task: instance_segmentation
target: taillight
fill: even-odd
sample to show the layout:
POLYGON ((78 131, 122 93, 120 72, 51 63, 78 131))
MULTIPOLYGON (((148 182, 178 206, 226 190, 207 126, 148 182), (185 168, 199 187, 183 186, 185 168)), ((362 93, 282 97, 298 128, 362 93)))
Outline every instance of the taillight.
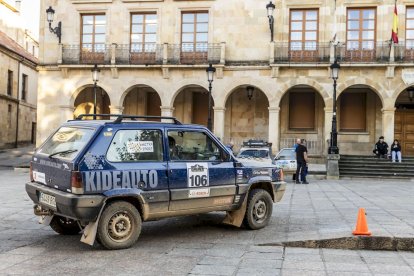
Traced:
POLYGON ((32 182, 34 182, 33 170, 32 161, 30 161, 30 172, 29 170, 30 180, 32 182))
POLYGON ((284 173, 282 168, 280 168, 280 181, 284 181, 284 173))
POLYGON ((71 176, 71 187, 72 193, 79 194, 83 194, 84 191, 83 186, 82 177, 81 172, 77 171, 72 171, 71 176))

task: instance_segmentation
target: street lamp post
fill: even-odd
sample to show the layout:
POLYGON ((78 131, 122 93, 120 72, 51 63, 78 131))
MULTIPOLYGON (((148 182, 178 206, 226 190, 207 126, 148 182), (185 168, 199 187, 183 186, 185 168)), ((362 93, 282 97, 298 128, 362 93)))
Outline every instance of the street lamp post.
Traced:
POLYGON ((59 44, 61 44, 62 26, 62 25, 61 21, 58 22, 58 26, 54 28, 51 27, 51 23, 53 22, 54 18, 55 11, 50 5, 49 7, 46 11, 47 15, 47 20, 49 23, 49 28, 50 32, 56 34, 59 40, 59 44))
POLYGON ((93 115, 94 121, 96 118, 96 114, 97 96, 97 92, 96 94, 97 87, 97 83, 99 80, 99 74, 100 70, 97 65, 98 64, 95 64, 92 70, 92 77, 94 84, 93 88, 94 96, 94 106, 93 111, 94 117, 93 115))
POLYGON ((269 20, 269 25, 271 34, 271 38, 270 41, 272 42, 274 41, 273 36, 274 38, 274 19, 273 14, 275 7, 271 0, 266 6, 268 18, 269 20))
POLYGON ((331 71, 331 77, 334 81, 333 86, 333 107, 332 126, 330 144, 328 151, 328 154, 339 154, 339 149, 337 145, 337 129, 336 108, 337 103, 336 98, 336 93, 337 81, 339 74, 340 66, 338 63, 336 57, 334 63, 330 65, 331 71))
POLYGON ((211 65, 213 64, 209 64, 209 66, 206 70, 207 75, 207 79, 209 83, 209 91, 208 96, 209 94, 208 107, 208 117, 207 126, 210 131, 212 131, 211 109, 212 109, 211 103, 212 95, 212 83, 214 79, 214 73, 216 72, 216 68, 211 65))

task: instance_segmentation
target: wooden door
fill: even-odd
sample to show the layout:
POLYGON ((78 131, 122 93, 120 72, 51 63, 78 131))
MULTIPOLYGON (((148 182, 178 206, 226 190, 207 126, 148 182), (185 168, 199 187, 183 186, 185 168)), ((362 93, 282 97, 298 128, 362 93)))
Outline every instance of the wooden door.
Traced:
POLYGON ((395 130, 394 137, 400 141, 402 149, 403 156, 414 156, 414 110, 396 110, 395 115, 395 130))

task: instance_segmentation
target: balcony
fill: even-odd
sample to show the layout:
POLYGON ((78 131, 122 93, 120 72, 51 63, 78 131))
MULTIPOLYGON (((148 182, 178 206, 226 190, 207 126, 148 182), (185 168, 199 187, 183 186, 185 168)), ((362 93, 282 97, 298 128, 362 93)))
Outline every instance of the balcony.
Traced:
POLYGON ((410 43, 403 42, 399 42, 398 44, 394 46, 394 57, 396 62, 410 62, 410 63, 414 62, 414 44, 410 43))
POLYGON ((219 44, 201 43, 194 44, 190 43, 186 44, 166 44, 125 44, 99 45, 99 47, 82 47, 79 45, 63 45, 61 49, 61 57, 58 63, 68 65, 99 64, 128 65, 203 65, 211 63, 216 64, 220 63, 224 57, 225 45, 224 43, 219 44))
POLYGON ((102 44, 103 45, 96 45, 92 50, 92 47, 88 45, 82 47, 79 45, 62 45, 62 63, 65 64, 110 64, 111 58, 110 46, 102 44))
POLYGON ((275 43, 274 49, 275 57, 274 56, 275 63, 318 63, 329 62, 330 56, 330 44, 328 43, 275 43))
POLYGON ((377 42, 372 45, 367 45, 367 47, 357 47, 353 48, 349 47, 351 45, 346 45, 346 43, 339 43, 336 47, 336 56, 339 62, 344 63, 385 63, 390 61, 391 46, 389 42, 377 42))

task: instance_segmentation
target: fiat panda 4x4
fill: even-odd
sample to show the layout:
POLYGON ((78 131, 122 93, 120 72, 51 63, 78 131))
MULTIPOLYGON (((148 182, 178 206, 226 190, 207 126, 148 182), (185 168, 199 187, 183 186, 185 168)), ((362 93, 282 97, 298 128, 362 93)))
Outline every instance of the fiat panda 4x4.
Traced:
POLYGON ((285 190, 282 171, 275 166, 261 167, 244 166, 242 160, 238 161, 210 131, 202 126, 182 124, 173 117, 134 116, 122 115, 98 115, 106 120, 83 120, 92 116, 86 114, 65 123, 54 132, 35 153, 31 162, 31 182, 26 184, 26 191, 35 204, 34 211, 42 223, 47 224, 57 233, 66 235, 82 233, 81 241, 93 245, 96 240, 108 249, 119 249, 131 247, 137 240, 141 232, 142 222, 175 216, 203 213, 214 211, 226 211, 227 215, 223 222, 240 227, 243 222, 248 229, 259 229, 265 227, 271 218, 273 203, 281 200, 285 190))

